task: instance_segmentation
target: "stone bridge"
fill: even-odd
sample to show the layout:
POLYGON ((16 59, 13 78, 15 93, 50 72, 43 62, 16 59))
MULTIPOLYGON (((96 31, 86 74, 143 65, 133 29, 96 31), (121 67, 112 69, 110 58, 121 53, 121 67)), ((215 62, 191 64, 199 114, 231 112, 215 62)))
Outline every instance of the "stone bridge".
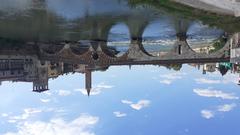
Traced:
POLYGON ((150 53, 146 51, 143 45, 143 39, 142 37, 145 30, 149 24, 149 21, 145 20, 134 20, 130 20, 125 24, 129 27, 130 42, 129 49, 122 56, 117 56, 117 52, 107 46, 108 40, 108 35, 111 29, 116 23, 109 23, 108 25, 95 25, 94 30, 94 36, 90 36, 88 41, 88 45, 80 42, 69 42, 58 45, 58 47, 52 50, 52 53, 49 53, 49 44, 42 45, 42 43, 38 43, 40 51, 40 58, 44 60, 57 61, 61 60, 68 63, 78 63, 92 65, 122 65, 130 63, 144 63, 155 62, 157 63, 174 61, 175 62, 179 62, 183 61, 189 63, 187 62, 209 61, 209 62, 217 60, 215 59, 224 60, 228 60, 230 56, 231 36, 228 37, 228 40, 222 48, 214 52, 210 53, 205 52, 203 53, 196 52, 192 49, 187 41, 187 33, 188 29, 191 25, 191 22, 187 20, 175 19, 173 25, 176 31, 176 41, 172 49, 166 53, 155 56, 150 53), (98 26, 103 26, 99 28, 98 26))
POLYGON ((66 63, 70 63, 83 64, 94 66, 99 65, 97 66, 114 65, 122 65, 131 64, 152 63, 150 62, 160 63, 164 61, 173 62, 183 62, 190 63, 194 61, 199 62, 197 61, 202 61, 206 60, 206 62, 210 61, 225 60, 229 59, 229 48, 230 44, 228 41, 226 44, 223 48, 216 52, 211 54, 197 53, 191 49, 188 45, 186 41, 180 41, 176 43, 176 49, 162 56, 153 56, 149 54, 144 50, 143 50, 141 42, 141 41, 136 40, 138 41, 132 41, 129 49, 126 53, 119 57, 114 56, 113 52, 110 56, 109 54, 109 50, 104 47, 100 45, 98 45, 96 49, 91 45, 83 54, 75 53, 71 47, 72 45, 71 44, 67 44, 63 46, 63 47, 60 51, 53 53, 49 53, 42 48, 40 46, 40 55, 39 55, 41 60, 54 61, 61 61, 66 63))

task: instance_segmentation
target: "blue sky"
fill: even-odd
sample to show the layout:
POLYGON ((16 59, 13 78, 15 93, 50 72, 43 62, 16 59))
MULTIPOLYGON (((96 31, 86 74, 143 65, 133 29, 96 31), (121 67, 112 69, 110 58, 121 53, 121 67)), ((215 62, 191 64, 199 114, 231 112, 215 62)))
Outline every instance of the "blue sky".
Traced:
MULTIPOLYGON (((90 97, 87 96, 84 87, 84 74, 68 74, 49 81, 50 91, 41 94, 32 92, 32 83, 14 82, 3 82, 0 86, 0 135, 89 135, 146 135, 150 134, 175 135, 240 135, 239 100, 240 92, 237 83, 238 75, 229 73, 226 76, 222 77, 219 72, 209 73, 202 75, 202 71, 185 64, 179 72, 156 66, 132 66, 131 71, 128 66, 110 67, 107 71, 103 72, 98 71, 93 73, 93 90, 90 97)), ((123 1, 119 6, 118 0, 107 0, 102 1, 96 0, 70 0, 61 0, 57 1, 51 0, 47 0, 47 8, 50 12, 67 20, 73 20, 85 17, 86 7, 89 6, 88 11, 90 15, 124 13, 128 8, 123 1)), ((151 23, 144 32, 143 37, 157 38, 166 37, 175 37, 173 27, 168 27, 170 22, 169 18, 164 17, 151 23)), ((0 7, 0 12, 5 11, 12 14, 31 9, 32 0, 2 0, 0 7)), ((203 37, 207 34, 207 39, 212 40, 220 35, 222 31, 214 29, 209 29, 200 23, 196 23, 189 28, 188 34, 195 35, 194 39, 202 39, 206 41, 203 37), (209 34, 214 36, 209 38, 209 34)), ((113 28, 111 33, 120 36, 115 39, 129 39, 129 35, 128 28, 122 23, 113 28)), ((116 40, 110 35, 110 40, 116 40)))
POLYGON ((50 91, 40 94, 31 92, 32 83, 21 83, 3 82, 0 88, 0 94, 2 98, 0 100, 0 135, 21 135, 25 134, 36 135, 44 134, 51 135, 69 135, 78 133, 80 135, 110 135, 115 134, 120 135, 125 134, 129 135, 162 134, 196 135, 209 134, 227 135, 225 134, 238 135, 240 131, 238 127, 240 123, 238 115, 239 113, 239 87, 236 83, 238 76, 230 73, 223 77, 217 72, 202 75, 202 71, 185 64, 180 72, 169 70, 164 67, 150 66, 133 66, 130 71, 128 66, 111 67, 105 72, 93 72, 93 83, 94 87, 91 97, 86 97, 84 89, 84 78, 83 74, 69 74, 49 81, 50 91))

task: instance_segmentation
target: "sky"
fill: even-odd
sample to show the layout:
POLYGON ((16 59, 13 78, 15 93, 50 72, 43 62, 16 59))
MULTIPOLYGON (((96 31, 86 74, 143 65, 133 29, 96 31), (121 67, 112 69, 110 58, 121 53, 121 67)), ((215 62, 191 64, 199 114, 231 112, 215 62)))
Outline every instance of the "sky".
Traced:
MULTIPOLYGON (((14 82, 3 82, 0 86, 0 135, 97 135, 143 135, 152 134, 175 135, 240 135, 240 130, 238 126, 240 123, 239 112, 240 114, 239 101, 240 92, 237 83, 238 75, 229 73, 223 77, 219 72, 209 73, 203 76, 202 71, 188 65, 184 65, 181 71, 177 71, 169 70, 164 67, 152 66, 132 66, 130 70, 128 66, 111 67, 105 72, 98 71, 93 73, 93 89, 89 98, 84 88, 84 75, 78 73, 61 76, 53 80, 49 80, 50 91, 42 93, 32 93, 32 83, 14 82)), ((58 0, 60 1, 47 0, 47 6, 48 10, 63 18, 73 20, 85 16, 85 7, 88 2, 84 0, 80 1, 76 0, 58 0)), ((168 38, 173 36, 175 32, 170 25, 168 18, 161 18, 151 23, 150 22, 142 36, 147 39, 157 38, 160 43, 164 36, 168 38)), ((99 2, 96 0, 90 0, 90 14, 95 15, 97 11, 102 14, 107 13, 121 12, 125 11, 126 7, 123 2, 119 7, 118 1, 104 0, 104 2, 99 2)), ((205 34, 209 40, 216 39, 222 32, 221 30, 209 29, 200 23, 196 22, 189 28, 188 35, 195 35, 194 39, 205 39, 205 34)), ((0 11, 9 11, 11 13, 28 10, 31 4, 31 0, 2 0, 0 6, 0 11)), ((123 39, 129 40, 129 30, 125 24, 119 23, 110 30, 109 40, 116 41, 123 39)), ((172 39, 169 44, 173 43, 172 39)))
POLYGON ((49 82, 50 91, 41 94, 31 92, 32 83, 10 82, 3 82, 0 88, 0 94, 2 98, 0 100, 0 135, 66 135, 78 134, 79 135, 120 135, 124 134, 128 135, 163 134, 192 135, 213 134, 224 135, 229 134, 234 135, 238 135, 240 131, 238 127, 240 120, 238 116, 239 112, 239 87, 237 84, 238 75, 229 73, 223 78, 219 72, 209 73, 202 75, 202 71, 185 64, 179 72, 156 66, 133 66, 130 71, 129 66, 111 67, 107 71, 103 72, 98 71, 93 73, 93 90, 89 98, 84 90, 84 74, 70 74, 59 77, 49 82))

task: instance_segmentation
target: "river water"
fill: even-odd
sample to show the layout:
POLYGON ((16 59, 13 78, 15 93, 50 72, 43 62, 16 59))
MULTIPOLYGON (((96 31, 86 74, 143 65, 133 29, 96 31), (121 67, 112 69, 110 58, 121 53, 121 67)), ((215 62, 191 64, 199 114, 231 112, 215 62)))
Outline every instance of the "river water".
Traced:
MULTIPOLYGON (((38 0, 1 0, 0 9, 0 96, 0 135, 7 135, 107 135, 149 135, 157 134, 174 135, 239 135, 240 131, 238 127, 240 120, 238 116, 240 112, 239 96, 240 50, 239 51, 240 37, 238 24, 233 22, 240 19, 231 17, 233 21, 219 22, 215 19, 223 16, 207 13, 208 20, 198 16, 179 12, 172 12, 173 8, 143 3, 132 4, 134 0, 38 0)), ((199 16, 206 13, 199 10, 199 16)))

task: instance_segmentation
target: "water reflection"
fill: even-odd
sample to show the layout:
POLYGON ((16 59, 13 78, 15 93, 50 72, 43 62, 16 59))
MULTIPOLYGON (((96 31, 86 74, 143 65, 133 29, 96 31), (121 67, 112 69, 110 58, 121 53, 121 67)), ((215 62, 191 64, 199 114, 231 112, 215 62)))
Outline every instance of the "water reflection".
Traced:
POLYGON ((47 134, 90 134, 130 134, 189 134, 196 135, 200 134, 239 135, 238 123, 239 105, 238 101, 240 96, 238 90, 240 67, 240 37, 238 24, 234 23, 225 25, 210 19, 206 20, 192 16, 184 16, 170 12, 164 8, 157 8, 151 5, 128 5, 133 1, 123 0, 76 0, 66 1, 42 0, 38 1, 30 0, 2 0, 0 7, 0 87, 1 91, 0 114, 0 134, 7 135, 11 134, 16 135, 28 134, 32 135, 47 134), (124 130, 127 124, 129 130, 124 130), (213 124, 216 128, 211 127, 213 124))

